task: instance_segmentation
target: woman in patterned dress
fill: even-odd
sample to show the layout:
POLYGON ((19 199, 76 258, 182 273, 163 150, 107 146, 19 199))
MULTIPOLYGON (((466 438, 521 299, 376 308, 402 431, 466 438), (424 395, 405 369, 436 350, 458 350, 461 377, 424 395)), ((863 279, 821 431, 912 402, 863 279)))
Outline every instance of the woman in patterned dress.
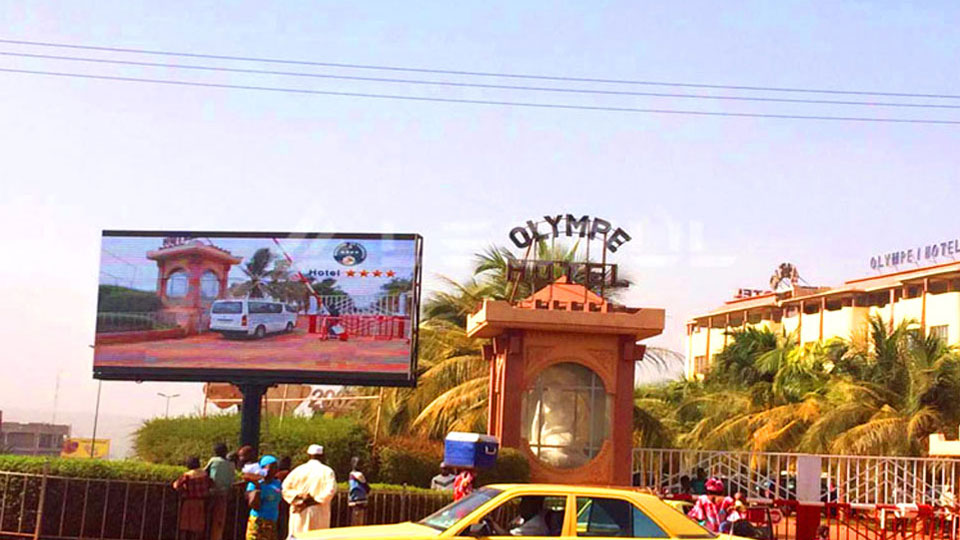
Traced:
POLYGON ((183 532, 186 539, 200 540, 203 536, 206 526, 206 511, 205 507, 213 482, 205 470, 201 466, 199 458, 191 455, 186 461, 186 465, 189 470, 178 478, 173 484, 173 488, 180 494, 180 507, 178 525, 179 530, 183 532))

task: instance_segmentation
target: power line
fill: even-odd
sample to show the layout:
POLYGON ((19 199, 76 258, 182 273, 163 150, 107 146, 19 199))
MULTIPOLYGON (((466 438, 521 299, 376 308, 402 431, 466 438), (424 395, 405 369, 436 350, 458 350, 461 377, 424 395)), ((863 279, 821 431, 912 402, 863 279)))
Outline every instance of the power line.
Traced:
POLYGON ((325 79, 396 83, 464 88, 476 88, 502 90, 538 91, 558 93, 646 97, 656 97, 713 100, 806 104, 872 106, 881 107, 948 109, 960 109, 959 104, 938 104, 862 101, 762 97, 754 96, 721 96, 702 94, 686 94, 569 88, 507 85, 430 80, 356 76, 224 67, 187 64, 177 64, 70 56, 52 55, 0 51, 0 56, 83 62, 103 64, 169 68, 191 70, 266 75, 290 76, 325 79))
POLYGON ((176 80, 113 76, 50 71, 0 68, 0 72, 111 81, 150 83, 167 85, 246 90, 313 95, 318 95, 426 102, 510 106, 532 108, 595 111, 664 114, 715 117, 763 118, 883 123, 956 125, 960 125, 960 120, 919 119, 841 116, 830 116, 732 112, 602 106, 567 104, 449 98, 412 96, 389 94, 334 91, 201 82, 176 80))
POLYGON ((852 90, 821 89, 794 87, 784 87, 691 83, 659 81, 598 78, 472 71, 377 65, 312 61, 180 52, 145 49, 83 45, 22 40, 0 39, 0 43, 18 45, 152 55, 268 63, 336 68, 406 72, 467 76, 592 83, 677 87, 776 92, 899 97, 943 99, 960 99, 960 94, 938 94, 852 90))

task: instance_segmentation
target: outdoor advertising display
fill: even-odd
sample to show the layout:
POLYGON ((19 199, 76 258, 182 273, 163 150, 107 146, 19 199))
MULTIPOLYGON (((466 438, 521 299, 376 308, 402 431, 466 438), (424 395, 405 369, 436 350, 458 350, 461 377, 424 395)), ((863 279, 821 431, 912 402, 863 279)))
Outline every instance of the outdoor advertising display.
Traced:
POLYGON ((267 385, 281 382, 403 386, 415 384, 422 237, 414 234, 362 234, 104 231, 102 241, 93 375, 99 379, 247 382, 267 385))

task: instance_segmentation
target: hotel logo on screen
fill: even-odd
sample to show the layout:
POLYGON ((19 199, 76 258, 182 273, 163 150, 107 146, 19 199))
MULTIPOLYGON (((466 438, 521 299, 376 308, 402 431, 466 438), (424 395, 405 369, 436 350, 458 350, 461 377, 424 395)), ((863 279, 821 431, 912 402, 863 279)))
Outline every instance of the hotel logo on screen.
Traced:
POLYGON ((357 242, 344 242, 335 248, 333 258, 339 263, 345 266, 354 266, 363 263, 367 257, 367 252, 365 247, 361 244, 357 242))
POLYGON ((415 384, 421 268, 422 237, 415 234, 335 234, 164 232, 105 231, 102 242, 93 375, 100 379, 159 380, 277 384, 298 383, 407 386, 415 384), (350 279, 362 263, 377 269, 359 271, 382 279, 350 279))

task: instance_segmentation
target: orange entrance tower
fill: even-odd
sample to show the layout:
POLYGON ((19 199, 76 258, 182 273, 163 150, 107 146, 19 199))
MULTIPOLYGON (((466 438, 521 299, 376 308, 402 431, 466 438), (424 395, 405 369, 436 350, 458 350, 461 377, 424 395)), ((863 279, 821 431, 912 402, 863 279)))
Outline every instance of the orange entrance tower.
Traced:
POLYGON ((203 324, 204 312, 214 300, 224 298, 227 292, 229 271, 232 266, 240 263, 242 259, 221 248, 203 243, 198 240, 190 240, 183 243, 172 243, 154 251, 150 251, 145 255, 148 259, 156 261, 158 267, 157 294, 161 301, 165 312, 171 314, 188 335, 199 332, 203 324))
POLYGON ((630 485, 632 464, 633 402, 635 362, 642 359, 645 348, 636 341, 661 334, 664 326, 664 310, 653 308, 629 308, 614 305, 580 285, 571 283, 564 277, 515 304, 504 301, 485 301, 479 311, 467 317, 467 332, 470 337, 491 338, 491 343, 483 347, 484 358, 490 362, 488 433, 499 437, 501 446, 515 448, 527 455, 531 468, 531 481, 550 482, 630 485))

